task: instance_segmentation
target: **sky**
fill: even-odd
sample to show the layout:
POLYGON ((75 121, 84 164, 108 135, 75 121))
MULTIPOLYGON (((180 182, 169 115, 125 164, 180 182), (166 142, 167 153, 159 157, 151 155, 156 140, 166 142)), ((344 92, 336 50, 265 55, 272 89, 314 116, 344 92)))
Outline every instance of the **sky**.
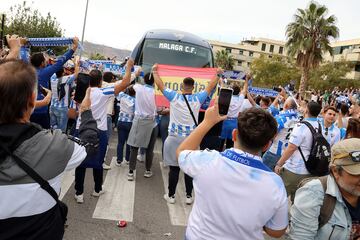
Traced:
MULTIPOLYGON (((175 29, 193 33, 205 39, 233 43, 237 43, 244 39, 255 37, 269 38, 279 40, 286 40, 285 31, 287 24, 292 21, 297 8, 305 8, 310 2, 303 0, 226 0, 217 1, 207 0, 89 0, 87 19, 84 39, 91 42, 124 49, 132 50, 145 32, 152 29, 175 29)), ((85 11, 86 0, 27 0, 28 4, 39 10, 41 14, 46 15, 49 11, 52 16, 56 17, 66 37, 78 36, 81 40, 85 11)), ((344 40, 360 38, 360 16, 359 12, 360 6, 360 0, 318 0, 317 2, 328 6, 329 12, 337 17, 337 25, 340 30, 340 36, 338 40, 344 40)), ((25 0, 0 0, 0 13, 9 11, 9 7, 22 2, 25 0)))

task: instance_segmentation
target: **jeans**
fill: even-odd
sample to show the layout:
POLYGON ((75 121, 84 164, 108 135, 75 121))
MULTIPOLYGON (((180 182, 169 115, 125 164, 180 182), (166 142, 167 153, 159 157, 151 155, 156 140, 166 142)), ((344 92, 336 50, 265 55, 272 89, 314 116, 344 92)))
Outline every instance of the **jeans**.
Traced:
POLYGON ((117 154, 117 162, 119 163, 123 161, 123 154, 124 144, 126 144, 126 152, 125 157, 126 161, 129 161, 130 151, 130 147, 126 142, 128 138, 129 134, 132 124, 132 122, 125 122, 119 121, 118 124, 117 128, 118 130, 118 135, 117 154))
MULTIPOLYGON (((169 180, 168 193, 169 197, 174 196, 175 194, 178 181, 179 177, 180 168, 176 166, 169 166, 170 169, 169 174, 169 180)), ((185 186, 186 190, 186 195, 188 196, 192 196, 193 185, 192 178, 186 174, 184 173, 185 186)))
POLYGON ((110 141, 110 137, 112 133, 112 115, 108 114, 107 114, 107 135, 108 141, 110 141))
MULTIPOLYGON (((147 148, 146 149, 146 153, 145 164, 146 170, 151 170, 154 153, 153 152, 156 140, 158 134, 158 130, 157 126, 153 128, 151 136, 150 141, 147 148)), ((130 152, 130 157, 129 170, 135 171, 134 170, 136 169, 137 157, 138 152, 139 148, 137 147, 132 147, 131 145, 130 152)))
MULTIPOLYGON (((86 170, 86 168, 82 167, 77 167, 75 170, 75 185, 76 195, 80 195, 83 194, 84 188, 84 182, 86 170)), ((95 192, 99 193, 102 189, 103 175, 103 169, 95 169, 94 167, 93 172, 93 176, 95 184, 95 192)))
POLYGON ((66 130, 68 119, 68 108, 66 107, 50 107, 50 124, 52 129, 59 129, 64 133, 66 130))
POLYGON ((262 160, 263 158, 263 163, 267 166, 272 170, 274 169, 277 162, 280 158, 282 156, 279 156, 275 154, 268 151, 263 155, 262 160))

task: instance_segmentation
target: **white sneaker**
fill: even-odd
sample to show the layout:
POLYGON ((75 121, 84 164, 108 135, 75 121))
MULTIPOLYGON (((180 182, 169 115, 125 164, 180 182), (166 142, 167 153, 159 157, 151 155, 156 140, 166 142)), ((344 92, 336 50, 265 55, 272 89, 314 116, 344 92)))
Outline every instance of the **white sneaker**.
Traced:
POLYGON ((82 204, 84 201, 83 194, 79 195, 76 195, 75 193, 75 199, 77 203, 82 204))
POLYGON ((140 152, 137 156, 137 160, 140 162, 144 162, 145 160, 145 154, 140 154, 140 152))
POLYGON ((168 202, 166 203, 173 204, 175 203, 175 196, 173 196, 169 197, 168 194, 164 194, 164 199, 168 202))
POLYGON ((193 202, 193 197, 191 196, 186 196, 186 200, 185 201, 187 205, 191 205, 193 202))
POLYGON ((134 173, 130 173, 130 171, 127 175, 128 181, 134 181, 134 173))
POLYGON ((94 197, 99 197, 101 195, 105 193, 105 192, 106 191, 102 190, 99 192, 97 192, 94 190, 91 195, 94 197))
POLYGON ((144 177, 148 178, 152 177, 153 174, 151 170, 148 171, 148 170, 144 172, 144 177))
POLYGON ((109 170, 112 168, 110 166, 105 163, 103 163, 102 166, 104 170, 109 170))
POLYGON ((121 167, 122 163, 123 162, 116 162, 115 165, 119 167, 121 167))

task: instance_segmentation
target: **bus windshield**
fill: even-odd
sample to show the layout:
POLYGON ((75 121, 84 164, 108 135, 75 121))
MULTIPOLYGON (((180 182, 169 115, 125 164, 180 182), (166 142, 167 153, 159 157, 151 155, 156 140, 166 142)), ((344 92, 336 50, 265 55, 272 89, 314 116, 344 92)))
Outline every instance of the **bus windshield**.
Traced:
POLYGON ((176 41, 155 39, 146 39, 144 43, 142 51, 139 62, 143 69, 151 69, 152 65, 156 63, 163 64, 175 65, 179 66, 200 67, 213 67, 212 53, 211 49, 188 43, 176 41))

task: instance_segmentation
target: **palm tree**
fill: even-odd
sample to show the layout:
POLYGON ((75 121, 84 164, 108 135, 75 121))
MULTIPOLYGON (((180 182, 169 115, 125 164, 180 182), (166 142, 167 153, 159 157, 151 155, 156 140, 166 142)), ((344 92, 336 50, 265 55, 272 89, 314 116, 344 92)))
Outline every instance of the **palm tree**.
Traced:
POLYGON ((226 70, 232 70, 234 66, 235 62, 235 61, 232 55, 231 55, 225 50, 220 50, 216 52, 215 61, 216 66, 220 67, 226 70))
POLYGON ((309 76, 310 69, 316 67, 322 61, 324 53, 329 52, 332 56, 332 49, 330 45, 330 39, 338 38, 339 31, 335 24, 336 20, 334 15, 327 17, 328 10, 326 6, 311 2, 307 9, 298 9, 294 16, 295 20, 287 25, 286 34, 288 39, 286 44, 287 50, 287 54, 292 58, 296 57, 296 62, 301 71, 301 78, 299 91, 302 96, 304 93, 309 76))

